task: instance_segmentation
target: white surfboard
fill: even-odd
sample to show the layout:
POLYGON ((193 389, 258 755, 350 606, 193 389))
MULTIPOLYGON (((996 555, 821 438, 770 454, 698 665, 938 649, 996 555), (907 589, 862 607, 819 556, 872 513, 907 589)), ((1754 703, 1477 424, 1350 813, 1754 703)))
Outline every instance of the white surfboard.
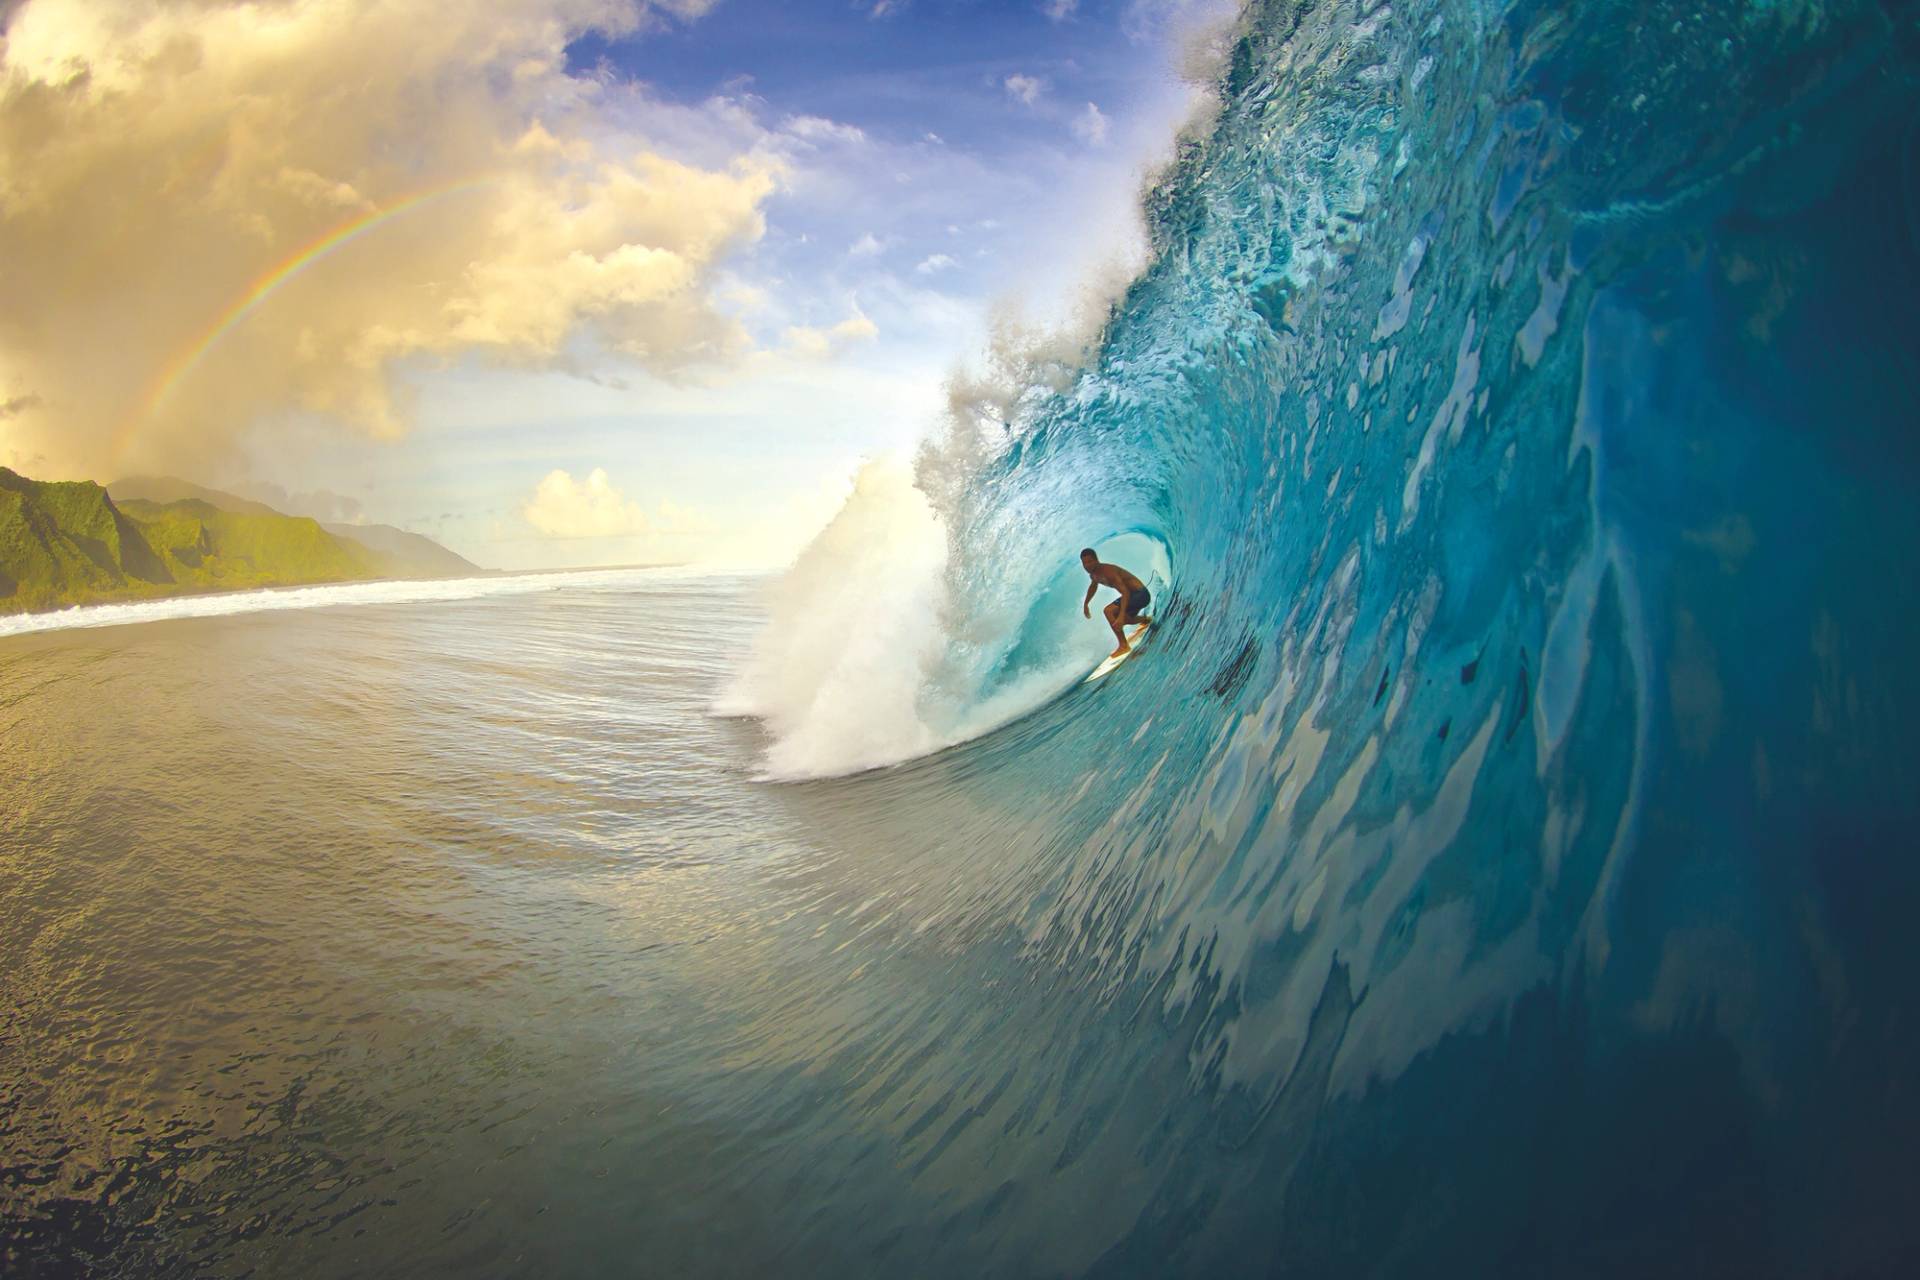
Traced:
POLYGON ((1126 653, 1116 656, 1109 656, 1102 661, 1096 669, 1085 678, 1085 682, 1091 682, 1106 676, 1139 651, 1142 639, 1149 630, 1150 623, 1141 623, 1128 638, 1129 649, 1126 653))

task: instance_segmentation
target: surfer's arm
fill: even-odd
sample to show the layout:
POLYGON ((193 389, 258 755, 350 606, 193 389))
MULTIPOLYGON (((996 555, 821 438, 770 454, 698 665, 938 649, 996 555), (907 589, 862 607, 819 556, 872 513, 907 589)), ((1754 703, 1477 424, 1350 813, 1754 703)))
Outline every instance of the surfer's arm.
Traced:
POLYGON ((1090 617, 1089 605, 1100 585, 1098 581, 1090 581, 1082 606, 1083 617, 1090 617))

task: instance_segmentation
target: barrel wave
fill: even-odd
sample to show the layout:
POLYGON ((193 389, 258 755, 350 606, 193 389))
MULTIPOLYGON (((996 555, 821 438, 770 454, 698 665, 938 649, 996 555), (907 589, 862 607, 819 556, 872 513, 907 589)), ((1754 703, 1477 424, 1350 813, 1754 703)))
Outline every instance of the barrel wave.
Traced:
MULTIPOLYGON (((947 1037, 1024 1046, 1004 1057, 945 1049, 942 1105, 909 1139, 923 1184, 949 1174, 947 1226, 1016 1271, 1139 1273, 1233 1267, 1296 1275, 1883 1275, 1916 1265, 1919 1026, 1911 1015, 1920 797, 1905 732, 1920 701, 1914 663, 1920 248, 1916 25, 1906 9, 1865 3, 1362 3, 1255 3, 1222 71, 1219 115, 1148 192, 1152 261, 1116 305, 1083 368, 1025 389, 1013 413, 930 451, 916 487, 875 473, 775 595, 775 623, 726 705, 766 717, 773 774, 809 778, 793 794, 858 807, 864 836, 904 850, 883 895, 891 914, 993 970, 1021 999, 1007 1008, 949 991, 947 1037), (1078 548, 1091 543, 1150 579, 1159 621, 1150 650, 1099 685, 1078 683, 1111 638, 1079 615, 1078 548), (951 1119, 1003 1118, 999 1154, 943 1145, 951 1119)), ((886 1087, 937 1069, 902 1060, 886 1087)))

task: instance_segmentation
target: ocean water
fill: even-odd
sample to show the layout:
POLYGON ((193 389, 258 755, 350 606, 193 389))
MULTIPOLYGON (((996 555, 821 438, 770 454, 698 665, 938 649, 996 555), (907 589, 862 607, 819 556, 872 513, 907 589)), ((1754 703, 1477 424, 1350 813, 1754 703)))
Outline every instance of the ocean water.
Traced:
POLYGON ((1708 4, 1269 3, 1250 6, 1220 74, 1220 111, 1146 195, 1154 249, 1081 367, 1026 388, 1013 412, 936 441, 918 468, 871 467, 834 525, 776 582, 624 573, 188 617, 0 636, 0 1258, 9 1274, 739 1274, 1481 1276, 1904 1276, 1920 1270, 1920 1024, 1914 1017, 1920 794, 1912 754, 1920 424, 1920 31, 1905 5, 1769 2, 1708 4), (1160 621, 1147 650, 1105 682, 1079 684, 1107 642, 1078 612, 1086 543, 1148 578, 1160 621))

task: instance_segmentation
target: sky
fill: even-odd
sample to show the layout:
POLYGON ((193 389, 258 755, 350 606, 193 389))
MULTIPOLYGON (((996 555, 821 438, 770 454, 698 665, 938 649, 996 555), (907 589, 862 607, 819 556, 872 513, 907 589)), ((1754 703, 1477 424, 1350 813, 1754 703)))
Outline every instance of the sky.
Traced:
POLYGON ((263 0, 253 3, 0 0, 0 463, 41 479, 173 474, 323 517, 415 528, 490 568, 666 562, 778 565, 836 511, 862 461, 905 453, 941 419, 953 383, 996 334, 1070 326, 1086 299, 1139 264, 1136 191, 1202 98, 1184 70, 1225 12, 1223 0, 486 0, 263 0))

